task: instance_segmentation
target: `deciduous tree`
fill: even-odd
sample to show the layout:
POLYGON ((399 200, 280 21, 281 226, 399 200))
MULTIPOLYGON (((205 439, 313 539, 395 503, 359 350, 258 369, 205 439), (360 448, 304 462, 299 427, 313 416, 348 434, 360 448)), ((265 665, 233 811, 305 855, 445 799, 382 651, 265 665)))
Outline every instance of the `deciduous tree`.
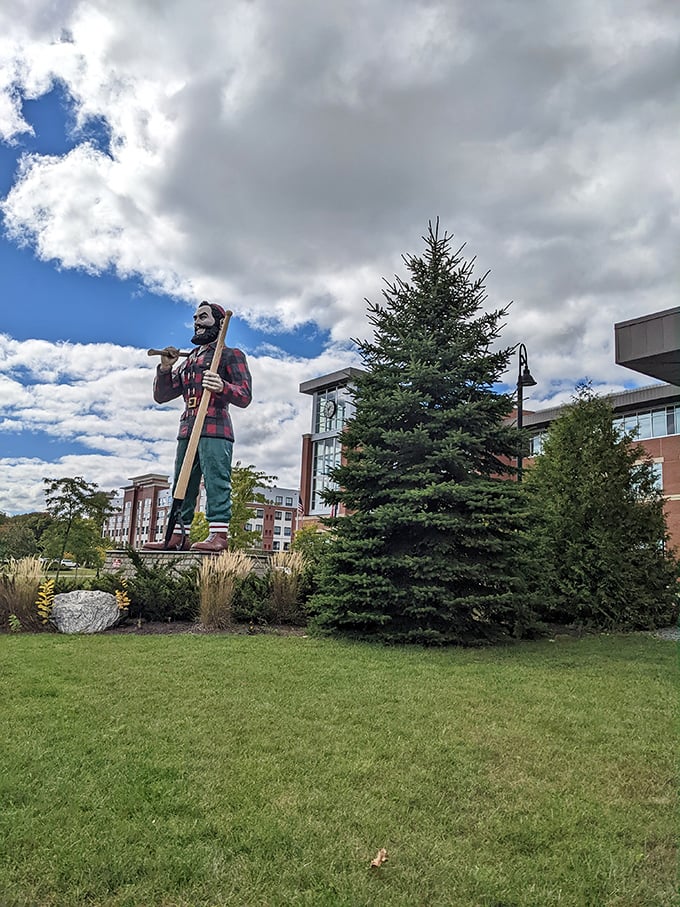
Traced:
MULTIPOLYGON (((45 541, 45 551, 49 547, 50 552, 60 563, 69 545, 70 538, 77 533, 80 545, 88 536, 92 542, 92 560, 96 558, 95 548, 101 544, 101 533, 104 521, 113 511, 112 500, 116 492, 106 492, 99 490, 96 484, 86 482, 81 476, 56 479, 44 479, 45 489, 46 509, 53 518, 50 534, 45 541), (83 521, 91 521, 93 531, 81 526, 83 521)), ((83 549, 80 556, 89 557, 89 549, 83 549)))
POLYGON ((268 487, 277 477, 255 469, 254 465, 243 466, 238 460, 232 469, 232 512, 229 530, 229 550, 237 550, 255 547, 260 543, 262 537, 259 531, 246 529, 246 525, 251 522, 255 512, 250 502, 266 503, 264 495, 254 492, 256 487, 268 487))
POLYGON ((204 512, 200 511, 196 511, 193 518, 189 534, 189 538, 191 543, 203 541, 208 537, 210 533, 208 520, 204 512))
POLYGON ((43 512, 30 512, 9 517, 2 514, 0 520, 0 560, 6 560, 12 558, 17 560, 21 558, 39 555, 41 537, 52 521, 52 517, 48 514, 43 512))

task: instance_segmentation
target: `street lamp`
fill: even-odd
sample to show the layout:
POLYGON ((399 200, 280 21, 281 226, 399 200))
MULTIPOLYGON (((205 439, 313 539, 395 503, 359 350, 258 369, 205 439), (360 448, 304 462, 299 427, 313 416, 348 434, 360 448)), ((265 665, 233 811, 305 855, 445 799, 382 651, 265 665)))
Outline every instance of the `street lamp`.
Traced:
MULTIPOLYGON (((517 384, 517 428, 521 431, 523 424, 523 388, 535 386, 537 383, 531 374, 528 367, 526 346, 522 342, 519 346, 519 364, 517 384)), ((523 440, 520 436, 517 460, 517 481, 522 482, 523 451, 522 448, 523 444, 523 440)))

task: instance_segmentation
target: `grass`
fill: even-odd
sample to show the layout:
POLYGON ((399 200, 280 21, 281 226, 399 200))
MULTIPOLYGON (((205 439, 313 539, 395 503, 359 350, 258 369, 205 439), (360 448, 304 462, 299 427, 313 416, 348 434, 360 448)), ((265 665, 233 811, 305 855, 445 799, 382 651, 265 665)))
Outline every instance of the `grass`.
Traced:
POLYGON ((0 776, 0 904, 4 907, 220 907, 224 905, 531 907, 666 907, 675 901, 676 659, 674 644, 642 635, 563 639, 490 650, 392 649, 298 637, 252 636, 99 636, 7 635, 0 637, 2 772, 0 776), (368 864, 382 846, 388 850, 389 861, 378 870, 368 864))

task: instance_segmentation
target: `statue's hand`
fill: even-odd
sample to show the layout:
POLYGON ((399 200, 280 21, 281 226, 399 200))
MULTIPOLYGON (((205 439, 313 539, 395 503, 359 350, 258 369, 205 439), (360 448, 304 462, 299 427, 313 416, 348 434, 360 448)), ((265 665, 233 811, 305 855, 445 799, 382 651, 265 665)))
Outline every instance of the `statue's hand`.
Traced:
POLYGON ((204 389, 212 392, 219 393, 224 389, 224 382, 217 372, 207 369, 203 376, 202 385, 204 389))
POLYGON ((177 361, 179 357, 179 349, 170 346, 163 349, 161 356, 160 370, 163 372, 170 372, 177 361))

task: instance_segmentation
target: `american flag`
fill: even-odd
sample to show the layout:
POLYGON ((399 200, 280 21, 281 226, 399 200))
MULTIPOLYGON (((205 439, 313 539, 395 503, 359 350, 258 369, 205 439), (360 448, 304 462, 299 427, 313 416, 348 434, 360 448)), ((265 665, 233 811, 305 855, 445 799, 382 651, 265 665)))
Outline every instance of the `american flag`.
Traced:
POLYGON ((300 495, 299 494, 297 508, 297 512, 300 517, 304 515, 304 507, 302 499, 300 495))

